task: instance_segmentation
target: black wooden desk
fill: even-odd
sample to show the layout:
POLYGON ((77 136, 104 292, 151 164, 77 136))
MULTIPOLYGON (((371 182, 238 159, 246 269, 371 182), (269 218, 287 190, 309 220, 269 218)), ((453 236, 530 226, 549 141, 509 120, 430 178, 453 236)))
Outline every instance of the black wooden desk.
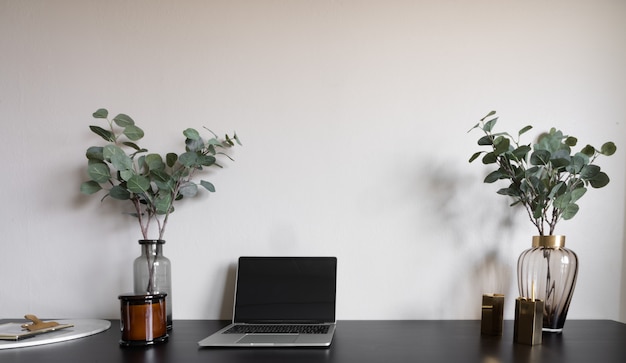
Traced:
POLYGON ((331 348, 280 349, 276 348, 199 348, 197 342, 227 323, 223 321, 191 320, 174 321, 174 328, 166 344, 145 348, 120 348, 118 344, 120 335, 118 321, 113 321, 112 326, 108 331, 77 340, 34 347, 0 350, 0 362, 129 362, 178 362, 182 363, 205 362, 224 363, 239 362, 304 363, 333 362, 352 363, 469 362, 491 363, 504 362, 540 362, 595 363, 626 362, 626 324, 605 320, 571 320, 566 322, 564 333, 557 335, 544 335, 543 344, 534 347, 512 343, 513 321, 505 321, 503 337, 480 336, 480 321, 339 321, 335 337, 331 348))

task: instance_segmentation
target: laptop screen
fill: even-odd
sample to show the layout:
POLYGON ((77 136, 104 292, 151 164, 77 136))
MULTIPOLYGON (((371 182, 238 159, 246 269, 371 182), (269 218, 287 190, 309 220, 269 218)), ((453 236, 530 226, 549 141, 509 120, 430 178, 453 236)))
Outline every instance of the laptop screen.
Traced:
POLYGON ((238 267, 234 314, 234 323, 260 323, 301 322, 306 323, 335 321, 336 286, 336 267, 337 261, 335 257, 240 257, 238 267))

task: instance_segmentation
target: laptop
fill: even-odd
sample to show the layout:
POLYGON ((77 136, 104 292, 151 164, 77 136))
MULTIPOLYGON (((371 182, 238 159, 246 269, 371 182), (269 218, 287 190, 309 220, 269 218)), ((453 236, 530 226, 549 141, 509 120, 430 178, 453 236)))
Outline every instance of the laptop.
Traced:
POLYGON ((197 343, 202 347, 326 347, 331 345, 336 325, 335 313, 336 303, 336 281, 337 261, 336 257, 240 257, 238 262, 232 323, 197 343))

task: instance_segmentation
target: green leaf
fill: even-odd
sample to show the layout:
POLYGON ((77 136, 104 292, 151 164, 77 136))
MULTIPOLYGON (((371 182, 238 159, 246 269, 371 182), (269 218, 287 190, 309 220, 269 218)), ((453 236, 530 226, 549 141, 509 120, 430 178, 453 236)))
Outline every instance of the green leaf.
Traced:
POLYGON ((589 162, 589 157, 586 155, 582 153, 576 153, 571 159, 570 163, 569 164, 566 168, 567 172, 571 173, 572 174, 579 174, 584 166, 588 164, 589 162))
POLYGON ((187 128, 187 129, 183 131, 183 135, 187 138, 193 140, 198 140, 201 138, 200 135, 197 130, 196 130, 192 128, 187 128))
MULTIPOLYGON (((237 140, 237 145, 242 146, 244 146, 241 144, 241 140, 239 140, 239 136, 236 135, 238 134, 233 134, 233 140, 234 138, 236 142, 237 140)), ((225 136, 228 137, 228 135, 225 136)))
POLYGON ((191 139, 187 138, 185 142, 186 147, 186 151, 196 152, 202 150, 205 146, 203 141, 201 138, 195 139, 191 139))
POLYGON ((600 153, 606 156, 610 156, 614 154, 616 151, 616 147, 614 143, 612 142, 608 142, 604 144, 603 144, 601 148, 600 153))
POLYGON ((162 190, 166 190, 169 192, 173 191, 174 185, 175 183, 172 177, 166 172, 162 169, 155 170, 151 170, 150 173, 151 178, 158 188, 162 190))
POLYGON ((185 197, 192 197, 196 195, 198 191, 197 185, 195 183, 189 182, 181 186, 179 190, 179 193, 185 197))
POLYGON ((134 171, 135 170, 130 169, 128 170, 121 170, 120 173, 120 178, 125 181, 128 181, 132 176, 136 175, 134 171))
POLYGON ((587 189, 583 187, 582 187, 572 190, 571 195, 571 200, 572 202, 576 202, 578 200, 586 193, 587 189))
POLYGON ((590 185, 594 188, 601 188, 607 185, 610 181, 610 180, 607 174, 603 172, 599 172, 596 176, 589 180, 590 185))
POLYGON ((137 151, 147 151, 144 149, 140 148, 137 144, 130 142, 123 142, 122 144, 126 146, 130 147, 137 151))
POLYGON ((225 137, 225 142, 229 147, 233 147, 235 144, 231 138, 226 134, 225 137))
POLYGON ((470 158, 469 161, 470 163, 477 159, 482 153, 483 152, 478 152, 474 153, 470 158))
POLYGON ((601 168, 595 165, 591 164, 590 164, 583 167, 580 173, 580 177, 585 180, 591 180, 595 178, 600 172, 601 168))
POLYGON ((563 212, 562 216, 564 220, 568 220, 573 218, 577 213, 579 210, 579 206, 574 203, 570 203, 563 211, 563 212))
POLYGON ((525 180, 530 186, 532 190, 534 190, 538 192, 539 193, 545 190, 545 187, 541 180, 535 176, 530 176, 525 179, 525 180))
POLYGON ((111 160, 112 165, 118 170, 122 171, 123 170, 133 170, 133 166, 132 161, 128 155, 121 153, 123 154, 116 154, 112 155, 111 160))
POLYGON ((510 188, 502 188, 497 191, 497 194, 502 195, 504 195, 514 197, 519 197, 520 195, 519 191, 518 189, 509 187, 510 188))
POLYGON ((100 108, 91 115, 95 118, 102 118, 106 119, 108 116, 108 110, 103 108, 100 108))
POLYGON ((520 136, 525 133, 532 129, 533 127, 531 125, 527 125, 518 132, 518 136, 520 136))
POLYGON ((93 133, 94 132, 105 140, 110 142, 114 142, 115 138, 113 133, 98 126, 93 125, 89 127, 93 133))
POLYGON ((532 165, 546 165, 549 163, 551 155, 549 151, 545 150, 537 150, 531 154, 531 156, 530 160, 532 165))
POLYGON ((484 183, 492 183, 500 179, 503 175, 500 171, 501 170, 496 170, 487 175, 484 180, 484 183))
POLYGON ((147 166, 145 162, 145 155, 141 155, 137 160, 137 164, 139 168, 139 170, 147 172, 149 170, 145 170, 147 169, 147 166))
POLYGON ((531 151, 531 150, 530 146, 527 145, 523 145, 519 147, 512 152, 515 157, 519 160, 525 159, 527 154, 531 151))
POLYGON ((173 153, 169 153, 167 154, 166 155, 166 163, 169 168, 173 167, 178 159, 178 158, 177 154, 173 153))
POLYGON ((556 196, 559 196, 563 194, 567 189, 566 185, 564 182, 560 182, 553 186, 548 196, 548 198, 552 199, 553 198, 556 196))
POLYGON ((125 153, 121 148, 113 144, 108 144, 103 149, 103 156, 105 160, 110 160, 111 164, 118 170, 128 170, 133 168, 132 161, 125 153))
POLYGON ((577 138, 576 138, 572 136, 568 136, 565 140, 564 142, 567 146, 572 147, 576 146, 577 142, 578 142, 577 138))
POLYGON ((201 180, 200 183, 204 188, 210 192, 215 192, 215 188, 213 184, 207 181, 203 180, 201 180))
POLYGON ((478 140, 478 145, 485 146, 492 145, 493 141, 492 142, 492 137, 489 135, 485 135, 478 140))
POLYGON ((196 152, 185 152, 179 156, 179 162, 184 166, 190 168, 195 166, 198 165, 198 156, 196 152))
POLYGON ((206 166, 210 166, 216 163, 216 159, 214 156, 208 155, 200 155, 198 158, 198 163, 201 165, 206 166))
POLYGON ((123 133, 128 138, 133 141, 136 141, 140 139, 144 136, 144 134, 143 130, 138 127, 134 125, 130 125, 126 127, 125 126, 123 133))
POLYGON ((555 152, 560 149, 562 144, 561 141, 563 139, 563 135, 561 131, 556 130, 552 128, 549 134, 542 134, 539 138, 539 142, 535 146, 535 150, 546 150, 551 153, 555 152))
POLYGON ((543 207, 542 203, 536 203, 538 204, 534 206, 533 211, 533 218, 537 219, 541 217, 543 212, 543 207))
POLYGON ((590 145, 586 145, 581 151, 581 152, 589 157, 593 157, 596 151, 594 147, 590 145))
POLYGON ((493 110, 491 111, 485 116, 480 120, 483 121, 489 117, 497 113, 495 112, 497 111, 493 110))
POLYGON ((92 146, 94 147, 89 147, 86 152, 86 156, 88 160, 91 160, 104 161, 103 151, 103 147, 98 147, 92 146))
POLYGON ((509 151, 510 144, 510 140, 506 137, 498 136, 494 141, 494 147, 495 145, 494 151, 495 155, 500 155, 505 153, 509 151))
POLYGON ((125 155, 124 151, 118 146, 114 144, 109 144, 103 147, 103 156, 105 160, 110 161, 113 155, 118 154, 125 155))
POLYGON ((135 193, 146 193, 150 187, 150 183, 149 179, 143 176, 139 175, 133 175, 127 182, 127 188, 130 192, 135 193))
POLYGON ((92 163, 88 165, 87 171, 90 178, 94 181, 98 183, 104 183, 108 181, 111 177, 110 169, 107 164, 103 163, 92 163))
POLYGON ((112 198, 120 200, 126 200, 130 199, 130 192, 124 188, 119 185, 115 185, 109 190, 109 194, 112 198))
POLYGON ((566 209, 567 207, 571 202, 571 194, 569 193, 565 193, 565 194, 558 196, 560 197, 555 198, 553 203, 555 207, 556 208, 562 210, 566 209))
POLYGON ((488 164, 492 164, 497 162, 497 156, 492 152, 488 152, 490 153, 486 153, 482 159, 482 163, 488 165, 488 164))
POLYGON ((562 149, 558 149, 555 153, 551 154, 551 159, 550 161, 553 167, 557 169, 562 168, 564 168, 570 165, 571 158, 569 154, 569 150, 562 149))
POLYGON ((534 176, 535 174, 539 173, 539 167, 535 166, 534 166, 525 170, 524 175, 525 178, 530 178, 534 176))
POLYGON ((207 141, 208 146, 209 145, 221 146, 221 142, 216 138, 212 138, 207 141))
POLYGON ((102 189, 102 188, 98 182, 91 180, 81 184, 80 189, 80 191, 84 194, 90 195, 95 193, 102 189))
MULTIPOLYGON (((216 155, 216 146, 207 142, 207 146, 205 150, 206 152, 207 153, 211 155, 216 155)), ((218 145, 217 147, 219 147, 222 145, 218 145)))
POLYGON ((491 132, 496 123, 498 119, 497 117, 488 121, 484 124, 483 129, 486 132, 491 132))
POLYGON ((117 125, 123 128, 134 125, 135 123, 133 119, 129 116, 125 114, 118 114, 113 120, 117 125))
POLYGON ((149 154, 145 156, 145 160, 144 161, 147 166, 149 170, 158 170, 163 169, 165 168, 165 164, 163 162, 162 157, 158 154, 149 154))
POLYGON ((169 212, 173 212, 172 199, 171 195, 167 194, 166 195, 158 197, 155 201, 155 203, 156 213, 161 215, 165 214, 169 212))

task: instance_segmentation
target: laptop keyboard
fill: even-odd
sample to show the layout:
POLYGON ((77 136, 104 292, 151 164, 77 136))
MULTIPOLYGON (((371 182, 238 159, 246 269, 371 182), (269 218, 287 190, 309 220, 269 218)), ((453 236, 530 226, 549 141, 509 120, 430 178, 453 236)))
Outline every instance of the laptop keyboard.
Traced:
POLYGON ((307 324, 303 325, 291 325, 270 324, 268 325, 236 325, 225 331, 224 334, 326 334, 329 329, 329 325, 311 325, 307 324))

